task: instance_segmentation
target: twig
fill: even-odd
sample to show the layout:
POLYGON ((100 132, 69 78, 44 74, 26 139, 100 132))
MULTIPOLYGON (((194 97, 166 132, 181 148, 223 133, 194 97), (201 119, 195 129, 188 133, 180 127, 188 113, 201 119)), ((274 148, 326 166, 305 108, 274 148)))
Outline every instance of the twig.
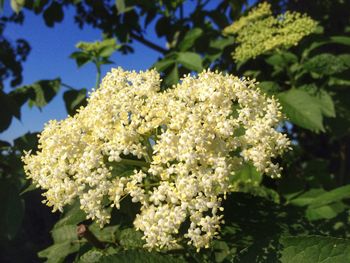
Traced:
POLYGON ((167 49, 163 48, 162 47, 155 44, 151 42, 143 37, 136 34, 132 32, 131 31, 130 35, 132 38, 149 47, 163 54, 167 52, 167 49))
POLYGON ((77 90, 77 89, 69 85, 62 82, 61 81, 61 86, 62 86, 70 90, 77 90))

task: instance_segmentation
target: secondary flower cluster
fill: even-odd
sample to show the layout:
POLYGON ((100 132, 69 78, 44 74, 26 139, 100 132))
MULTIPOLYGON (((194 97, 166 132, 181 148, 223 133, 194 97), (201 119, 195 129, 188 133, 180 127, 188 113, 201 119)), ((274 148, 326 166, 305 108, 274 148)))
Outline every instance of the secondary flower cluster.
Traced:
POLYGON ((121 199, 129 195, 133 202, 141 203, 141 207, 134 222, 135 228, 143 232, 147 248, 161 248, 170 249, 177 246, 184 239, 197 248, 208 247, 213 237, 217 236, 223 221, 221 200, 230 189, 229 177, 234 175, 247 162, 252 163, 258 171, 274 177, 280 176, 280 168, 270 160, 289 148, 289 140, 275 129, 281 118, 280 107, 275 98, 268 98, 260 92, 253 81, 207 71, 200 73, 197 77, 185 76, 178 85, 161 92, 159 74, 154 70, 139 73, 123 71, 121 68, 111 70, 103 80, 100 88, 90 94, 87 107, 79 109, 78 114, 61 121, 50 121, 40 135, 39 150, 35 153, 27 152, 23 158, 26 173, 36 185, 45 190, 46 204, 60 211, 77 197, 88 218, 97 220, 102 226, 110 221, 109 207, 120 208, 121 199), (185 234, 181 236, 180 227, 185 229, 185 234))
POLYGON ((224 29, 223 33, 227 35, 234 34, 237 36, 235 40, 238 45, 233 54, 233 58, 237 61, 244 61, 258 56, 276 48, 289 48, 294 45, 295 45, 304 37, 312 33, 316 30, 317 23, 306 15, 303 15, 297 12, 290 12, 288 11, 276 17, 272 16, 271 5, 265 2, 260 4, 249 12, 247 16, 240 18, 240 19, 224 29))

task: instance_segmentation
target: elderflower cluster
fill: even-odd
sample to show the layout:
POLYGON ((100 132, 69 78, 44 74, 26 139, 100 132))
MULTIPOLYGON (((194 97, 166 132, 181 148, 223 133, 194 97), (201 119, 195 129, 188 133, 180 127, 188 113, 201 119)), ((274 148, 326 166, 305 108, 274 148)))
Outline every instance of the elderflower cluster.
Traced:
POLYGON ((317 23, 306 15, 303 15, 297 12, 290 12, 288 11, 275 17, 273 15, 272 17, 271 6, 266 2, 260 4, 249 12, 247 16, 240 18, 240 19, 224 29, 223 33, 227 35, 233 34, 237 36, 235 41, 238 45, 233 54, 233 58, 237 61, 245 61, 251 58, 254 58, 271 50, 279 48, 283 48, 287 49, 296 44, 304 37, 312 33, 316 30, 317 23))
POLYGON ((135 228, 144 232, 145 247, 170 249, 176 247, 183 239, 198 249, 208 247, 213 237, 218 235, 223 218, 222 211, 222 200, 230 189, 229 177, 234 175, 246 163, 251 163, 261 172, 273 177, 280 176, 280 168, 270 160, 284 152, 289 146, 289 140, 275 129, 281 118, 280 105, 274 98, 268 98, 260 92, 254 81, 207 71, 200 73, 197 77, 185 76, 178 85, 161 92, 159 74, 154 70, 139 73, 124 71, 120 68, 111 70, 103 80, 100 88, 91 93, 86 107, 79 110, 77 114, 62 121, 50 121, 45 127, 39 138, 39 150, 35 153, 27 152, 23 158, 26 174, 37 185, 45 190, 46 204, 60 211, 75 199, 79 199, 81 209, 85 211, 87 217, 98 221, 102 226, 110 221, 109 207, 120 208, 123 197, 130 196, 132 201, 141 205, 134 222, 135 228))

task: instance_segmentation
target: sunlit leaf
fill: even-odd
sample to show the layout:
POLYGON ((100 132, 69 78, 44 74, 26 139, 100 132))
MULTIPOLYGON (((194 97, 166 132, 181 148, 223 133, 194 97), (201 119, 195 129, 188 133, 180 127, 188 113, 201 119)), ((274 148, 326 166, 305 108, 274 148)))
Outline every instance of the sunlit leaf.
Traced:
POLYGON ((178 63, 183 65, 186 68, 190 70, 193 70, 198 72, 202 71, 202 60, 200 56, 200 55, 197 54, 192 52, 180 52, 179 54, 178 52, 177 61, 178 63))
POLYGON ((282 263, 341 263, 350 262, 350 241, 345 239, 331 237, 321 236, 299 236, 295 237, 286 237, 282 238, 282 255, 280 259, 282 263))
POLYGON ((305 91, 296 89, 291 89, 291 90, 277 94, 283 108, 283 111, 292 122, 297 125, 306 129, 317 132, 324 131, 322 112, 319 102, 316 100, 305 91))
POLYGON ((179 50, 184 51, 185 51, 191 48, 194 44, 197 39, 202 35, 203 31, 202 29, 198 28, 194 28, 187 32, 183 39, 179 44, 179 50))

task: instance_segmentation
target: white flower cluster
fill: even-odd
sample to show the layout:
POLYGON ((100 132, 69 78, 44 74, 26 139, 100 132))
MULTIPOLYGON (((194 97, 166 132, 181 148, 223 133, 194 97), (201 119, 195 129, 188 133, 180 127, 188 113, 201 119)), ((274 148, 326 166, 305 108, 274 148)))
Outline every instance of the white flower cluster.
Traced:
POLYGON ((102 225, 108 223, 110 218, 108 207, 115 207, 119 209, 121 200, 126 196, 130 196, 133 202, 141 203, 141 208, 134 222, 136 229, 143 231, 146 247, 170 249, 177 246, 182 239, 198 248, 208 247, 212 238, 218 235, 222 221, 222 199, 230 189, 229 177, 239 170, 246 161, 252 163, 257 170, 273 177, 280 176, 280 168, 271 161, 289 147, 289 140, 275 129, 281 118, 280 107, 275 98, 268 98, 260 92, 253 81, 207 71, 200 73, 197 77, 185 76, 178 85, 161 92, 159 74, 154 70, 139 73, 123 71, 119 67, 106 75, 99 89, 91 93, 87 106, 79 110, 77 114, 62 121, 50 121, 40 135, 38 152, 34 154, 28 152, 23 158, 26 173, 36 184, 45 190, 46 203, 55 210, 60 210, 76 198, 80 199, 81 209, 85 211, 88 218, 95 219, 102 225), (185 234, 181 234, 184 228, 185 234))

